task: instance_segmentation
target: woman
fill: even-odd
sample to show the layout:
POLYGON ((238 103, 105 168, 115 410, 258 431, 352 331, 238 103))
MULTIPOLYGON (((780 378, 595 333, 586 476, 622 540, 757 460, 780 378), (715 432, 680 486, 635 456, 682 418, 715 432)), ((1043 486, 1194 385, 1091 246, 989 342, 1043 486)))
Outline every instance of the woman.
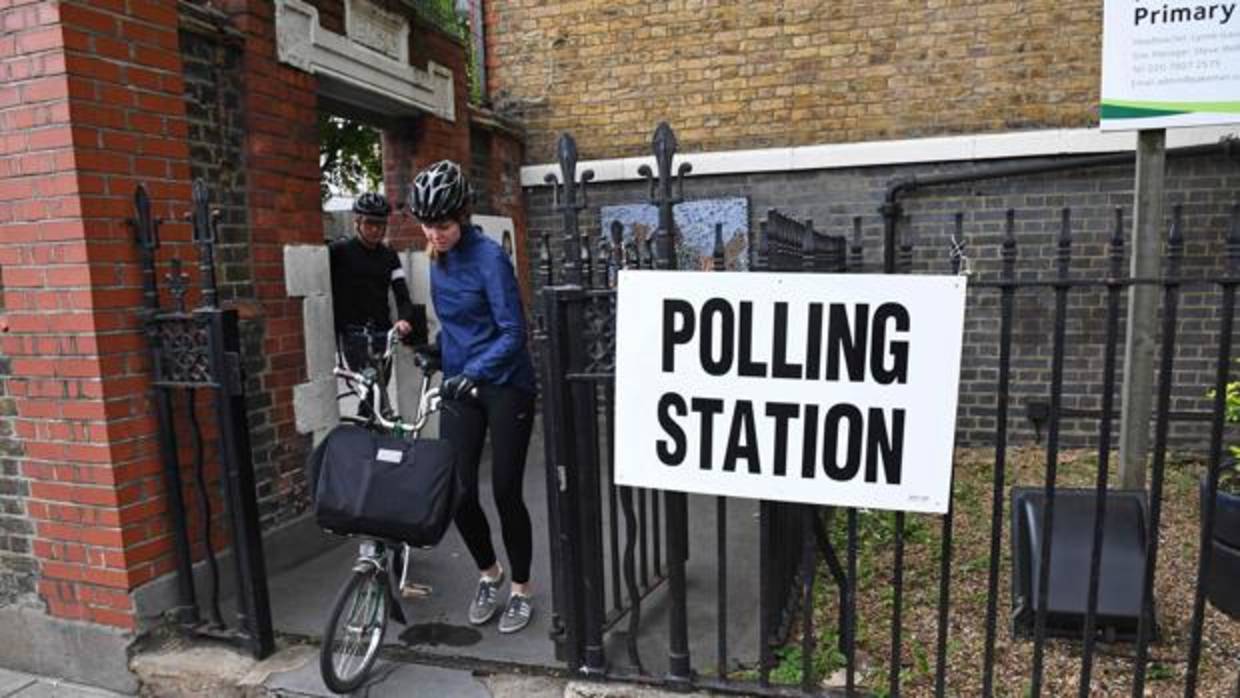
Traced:
POLYGON ((440 325, 438 344, 444 378, 440 393, 449 400, 441 413, 441 436, 451 442, 458 455, 458 467, 465 494, 454 520, 481 574, 469 612, 469 622, 478 625, 488 622, 499 609, 499 594, 507 574, 496 558, 489 523, 479 504, 478 475, 484 437, 491 432, 493 488, 511 575, 511 589, 499 623, 499 632, 510 633, 526 628, 532 615, 530 569, 532 554, 532 527, 521 489, 534 412, 535 384, 532 362, 527 350, 524 315, 514 271, 502 247, 469 223, 469 186, 458 164, 443 160, 418 173, 408 199, 412 214, 421 224, 428 241, 431 257, 431 294, 440 325))

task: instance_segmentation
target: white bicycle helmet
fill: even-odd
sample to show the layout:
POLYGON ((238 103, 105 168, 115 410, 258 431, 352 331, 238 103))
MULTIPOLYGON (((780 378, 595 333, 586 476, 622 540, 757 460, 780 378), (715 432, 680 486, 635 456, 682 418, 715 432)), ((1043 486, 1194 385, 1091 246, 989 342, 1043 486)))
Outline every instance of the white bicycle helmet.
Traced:
POLYGON ((449 160, 442 160, 424 169, 415 177, 408 200, 411 212, 420 221, 438 221, 450 218, 465 206, 468 201, 470 190, 469 184, 457 163, 449 160))

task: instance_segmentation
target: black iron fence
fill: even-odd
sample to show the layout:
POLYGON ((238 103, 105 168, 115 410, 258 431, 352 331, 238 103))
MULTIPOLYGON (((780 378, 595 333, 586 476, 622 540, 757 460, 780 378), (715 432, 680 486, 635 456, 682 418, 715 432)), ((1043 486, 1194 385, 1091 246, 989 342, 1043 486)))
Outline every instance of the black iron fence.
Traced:
MULTIPOLYGON (((1049 273, 1018 269, 1017 210, 1006 213, 997 271, 971 275, 970 302, 998 305, 995 357, 993 460, 989 497, 988 555, 967 573, 985 577, 985 613, 978 660, 949 668, 949 646, 974 639, 953 637, 953 555, 956 500, 945 516, 878 514, 891 522, 890 569, 868 583, 889 585, 890 632, 885 660, 870 655, 867 664, 886 663, 884 685, 862 686, 858 657, 860 512, 771 502, 759 504, 759 626, 752 670, 729 666, 729 587, 729 499, 715 498, 716 575, 697 584, 695 593, 716 594, 714 626, 689 625, 686 573, 690 521, 684 493, 644 491, 614 484, 614 384, 616 271, 625 268, 674 269, 676 234, 671 208, 681 197, 682 177, 673 176, 675 137, 663 123, 653 139, 658 174, 645 170, 661 223, 650 239, 625 240, 617 226, 606 236, 578 230, 589 172, 576 175, 576 153, 570 136, 560 140, 561 177, 549 176, 564 223, 560 245, 544 236, 541 247, 537 345, 541 356, 555 599, 555 638, 560 658, 583 674, 765 695, 874 691, 899 696, 909 651, 904 633, 907 517, 939 528, 933 658, 933 693, 945 696, 954 674, 977 672, 983 696, 1010 692, 996 672, 1005 516, 1009 492, 1008 433, 1013 330, 1018 321, 1018 302, 1049 305, 1053 320, 1051 370, 1046 392, 1044 475, 1036 505, 1013 526, 1013 551, 1020 535, 1031 539, 1027 585, 1013 590, 1012 605, 1029 609, 1032 662, 1023 678, 1028 695, 1044 695, 1047 635, 1064 629, 1079 642, 1079 695, 1091 696, 1100 640, 1111 641, 1118 620, 1102 581, 1114 540, 1107 511, 1119 509, 1110 481, 1121 307, 1128 289, 1152 285, 1162 290, 1160 352, 1149 492, 1138 495, 1142 536, 1127 552, 1138 559, 1137 575, 1117 582, 1136 595, 1129 690, 1143 696, 1155 638, 1154 581, 1158 565, 1175 364, 1178 297, 1188 287, 1214 293, 1218 306, 1210 438, 1202 482, 1199 547, 1191 552, 1198 560, 1189 618, 1163 622, 1187 622, 1182 695, 1198 695, 1218 484, 1222 461, 1236 286, 1240 281, 1240 205, 1232 208, 1221 269, 1214 275, 1181 276, 1184 239, 1178 208, 1165 243, 1164 270, 1158 278, 1134 278, 1124 272, 1124 224, 1119 212, 1107 248, 1107 273, 1074 274, 1072 211, 1060 210, 1053 264, 1049 273), (1064 366, 1071 295, 1099 295, 1104 327, 1100 409, 1088 415, 1097 420, 1096 477, 1082 508, 1059 486, 1060 422, 1069 411, 1064 402, 1064 366), (657 592, 667 614, 666 673, 649 670, 651 645, 639 644, 643 608, 657 592), (1050 601, 1062 588, 1064 551, 1074 545, 1086 563, 1075 575, 1084 587, 1076 624, 1066 623, 1050 601), (776 647, 793 639, 799 631, 800 669, 797 686, 776 685, 772 678, 776 647), (838 685, 825 686, 814 659, 833 634, 844 661, 838 685), (815 628, 816 588, 838 597, 839 616, 831 628, 815 628), (1063 535, 1055 524, 1058 498, 1062 517, 1084 515, 1086 535, 1063 535), (714 632, 717 657, 689 656, 689 638, 714 632), (623 637, 624 658, 615 655, 614 637, 623 637), (843 538, 844 560, 835 553, 836 538, 843 538)), ((863 271, 862 216, 842 236, 823 235, 804 223, 772 210, 749 242, 754 271, 863 271)), ((911 272, 915 252, 896 206, 880 210, 886 235, 881 272, 911 272)), ((969 273, 971 268, 963 214, 957 214, 940 273, 969 273)), ((715 268, 723 268, 723 245, 716 233, 715 268)))
POLYGON ((246 412, 237 310, 225 310, 218 306, 214 260, 217 212, 210 210, 208 186, 200 179, 193 184, 193 211, 186 216, 192 223, 194 244, 199 247, 200 305, 189 310, 185 303, 190 288, 180 258, 173 258, 166 278, 174 308, 161 308, 156 253, 160 246, 159 220, 152 216, 149 194, 140 184, 135 192, 135 216, 131 221, 141 253, 144 294, 143 322, 152 360, 154 402, 158 420, 160 454, 176 561, 177 604, 169 615, 180 627, 192 633, 239 644, 259 659, 268 656, 275 648, 246 412), (238 609, 233 626, 221 614, 219 563, 212 538, 215 531, 212 493, 207 476, 207 444, 197 411, 202 391, 210 393, 217 432, 214 446, 222 464, 222 488, 231 537, 238 609), (191 525, 184 499, 178 435, 189 437, 198 516, 197 529, 208 572, 205 598, 200 599, 196 588, 190 539, 191 525), (176 404, 182 404, 188 432, 178 428, 176 404))

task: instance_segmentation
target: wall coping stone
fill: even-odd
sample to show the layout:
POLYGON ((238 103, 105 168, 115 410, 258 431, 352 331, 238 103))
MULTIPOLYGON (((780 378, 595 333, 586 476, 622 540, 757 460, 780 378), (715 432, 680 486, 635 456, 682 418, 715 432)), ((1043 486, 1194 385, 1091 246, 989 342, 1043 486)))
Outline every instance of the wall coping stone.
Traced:
MULTIPOLYGON (((755 173, 950 162, 1026 157, 1037 157, 1131 151, 1135 149, 1136 132, 1103 132, 1098 129, 1054 129, 1045 130, 847 143, 760 149, 678 153, 678 160, 692 163, 693 177, 755 173)), ((640 180, 639 167, 655 167, 654 157, 649 156, 581 161, 577 172, 592 169, 595 175, 593 183, 640 180)), ((1215 143, 1226 137, 1240 134, 1236 127, 1196 127, 1167 130, 1167 148, 1215 143)), ((543 178, 549 173, 559 174, 558 163, 526 165, 521 170, 522 187, 548 186, 543 178)))

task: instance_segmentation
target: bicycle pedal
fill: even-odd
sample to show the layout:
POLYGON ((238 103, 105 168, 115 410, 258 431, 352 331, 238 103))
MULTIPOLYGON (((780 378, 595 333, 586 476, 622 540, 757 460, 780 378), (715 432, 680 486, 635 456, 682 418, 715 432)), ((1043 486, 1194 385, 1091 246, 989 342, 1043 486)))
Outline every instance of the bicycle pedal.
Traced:
POLYGON ((414 583, 410 582, 405 585, 401 591, 402 598, 411 598, 416 599, 429 597, 433 592, 433 588, 428 585, 414 583))

